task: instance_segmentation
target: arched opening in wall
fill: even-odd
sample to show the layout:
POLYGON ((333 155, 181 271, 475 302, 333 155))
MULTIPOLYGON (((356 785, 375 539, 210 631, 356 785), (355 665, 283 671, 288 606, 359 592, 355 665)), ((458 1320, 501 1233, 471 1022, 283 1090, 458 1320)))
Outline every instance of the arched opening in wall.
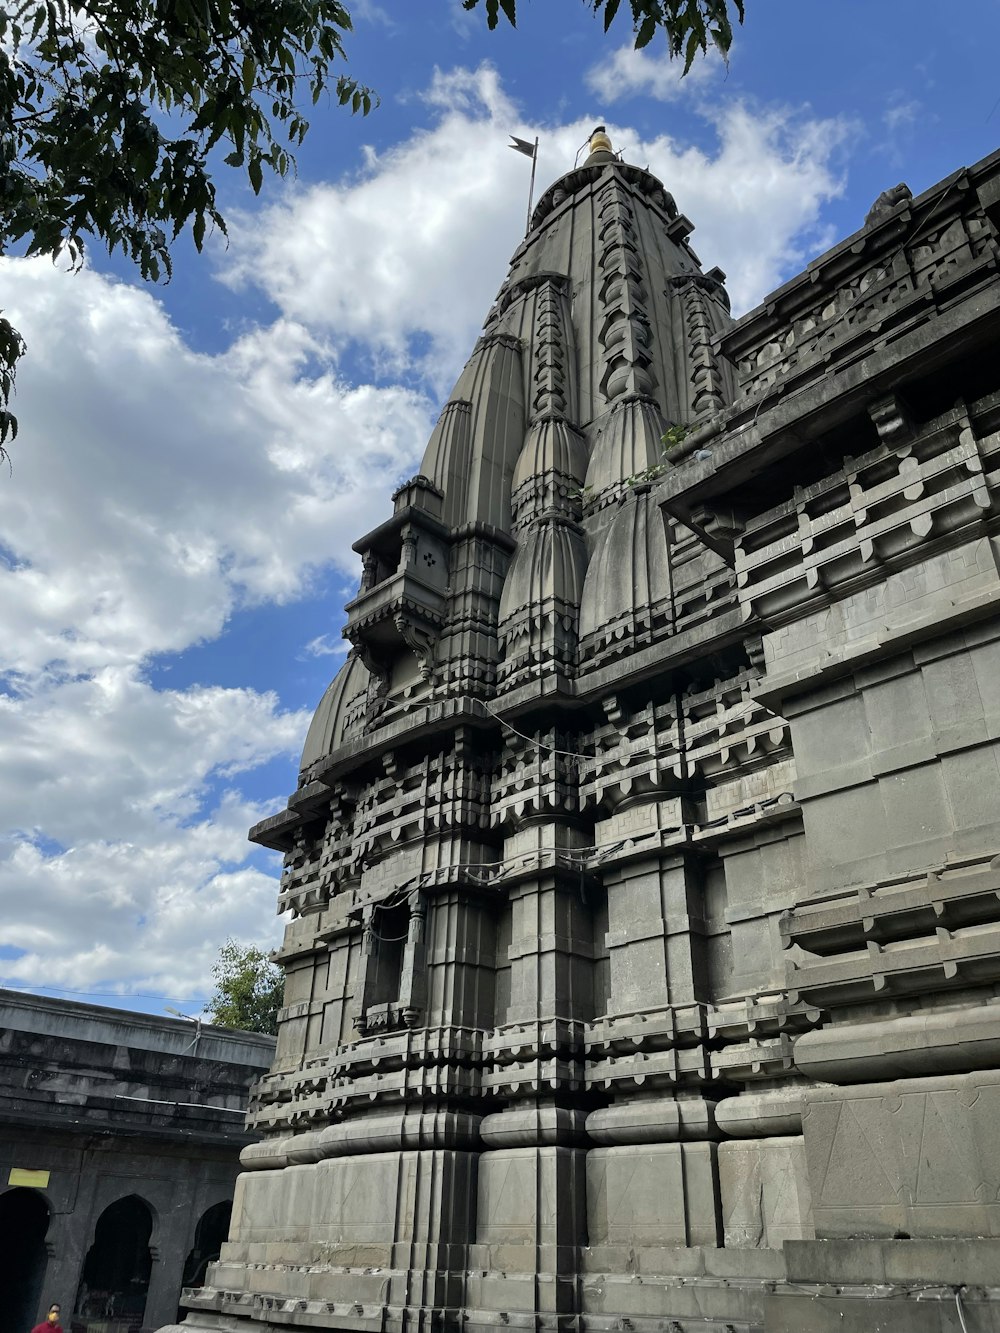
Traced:
POLYGON ((149 1207, 137 1196, 131 1194, 106 1207, 97 1222, 93 1240, 85 1260, 75 1303, 72 1323, 73 1333, 131 1333, 142 1325, 152 1264, 149 1243, 152 1230, 152 1217, 149 1207))
POLYGON ((49 1209, 43 1196, 36 1189, 19 1187, 3 1192, 0 1199, 0 1333, 23 1333, 35 1324, 38 1306, 41 1299, 48 1257, 44 1241, 50 1219, 49 1209))
MULTIPOLYGON (((228 1237, 233 1201, 224 1200, 207 1209, 200 1219, 196 1227, 193 1246, 186 1258, 182 1274, 182 1288, 200 1288, 204 1283, 208 1266, 219 1258, 221 1247, 228 1237)), ((180 1323, 186 1312, 179 1306, 177 1319, 180 1323)))
POLYGON ((371 987, 371 1003, 378 1006, 398 1000, 409 921, 409 909, 405 903, 377 912, 373 928, 374 952, 373 973, 371 987))

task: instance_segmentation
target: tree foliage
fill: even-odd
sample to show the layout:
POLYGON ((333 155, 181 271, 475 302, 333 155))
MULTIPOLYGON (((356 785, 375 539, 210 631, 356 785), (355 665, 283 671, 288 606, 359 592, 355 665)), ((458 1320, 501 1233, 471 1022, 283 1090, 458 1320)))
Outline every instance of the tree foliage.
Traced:
MULTIPOLYGON (((188 225, 199 251, 211 226, 226 234, 210 166, 216 159, 245 172, 254 193, 260 192, 266 169, 282 176, 294 167, 293 152, 310 128, 304 107, 328 94, 355 112, 367 113, 378 100, 369 88, 332 68, 345 57, 343 39, 351 30, 350 13, 339 0, 13 0, 0 8, 0 254, 44 255, 80 266, 86 239, 96 238, 112 252, 120 247, 148 281, 170 278, 170 245, 188 225)), ((637 49, 663 30, 672 56, 683 58, 685 73, 698 52, 713 46, 726 56, 732 40, 731 6, 742 23, 745 0, 628 0, 637 49)), ((19 332, 0 313, 0 460, 18 428, 10 408, 16 366, 26 347, 19 332)), ((482 0, 489 29, 496 28, 501 13, 515 26, 517 0, 482 0)), ((620 0, 584 0, 609 28, 623 7, 620 0)), ((465 9, 476 9, 481 0, 464 0, 465 9)))
MULTIPOLYGON (((731 8, 741 24, 745 16, 745 0, 629 0, 626 12, 630 11, 636 48, 644 48, 661 29, 667 40, 671 57, 683 58, 686 74, 698 52, 705 54, 711 45, 727 58, 733 38, 731 8)), ((498 25, 501 12, 512 26, 516 26, 516 0, 484 0, 488 26, 492 31, 498 25)), ((621 0, 583 0, 587 5, 603 17, 604 31, 608 30, 622 8, 621 0)), ((481 0, 463 0, 464 9, 477 9, 481 0)))
POLYGON ((242 946, 230 937, 220 951, 212 970, 216 990, 208 1003, 209 1021, 224 1027, 274 1035, 277 1027, 277 1015, 283 1001, 284 979, 282 970, 270 960, 268 954, 257 946, 242 946))
MULTIPOLYGON (((254 192, 260 192, 266 168, 284 176, 309 127, 304 107, 329 92, 350 109, 367 113, 373 104, 372 91, 346 75, 334 76, 331 67, 344 56, 343 37, 352 28, 348 10, 337 0, 17 0, 0 8, 0 252, 49 256, 79 266, 86 238, 98 238, 111 252, 120 247, 147 280, 170 276, 170 244, 188 224, 199 251, 210 225, 226 232, 208 162, 218 145, 228 166, 244 169, 254 192)), ((0 452, 18 428, 9 408, 16 362, 26 348, 8 320, 0 320, 0 452)))

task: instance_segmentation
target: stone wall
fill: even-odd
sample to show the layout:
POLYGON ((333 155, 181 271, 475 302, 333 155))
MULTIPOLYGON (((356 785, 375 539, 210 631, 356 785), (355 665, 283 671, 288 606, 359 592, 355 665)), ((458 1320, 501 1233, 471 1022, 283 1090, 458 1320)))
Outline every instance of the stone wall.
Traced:
POLYGON ((234 1230, 205 1288, 190 1297, 194 1330, 269 1327, 644 1330, 869 1329, 874 1300, 885 1327, 954 1328, 959 1305, 996 1320, 986 1255, 1000 1260, 994 1236, 993 1090, 1000 1048, 994 1016, 1000 952, 1000 775, 997 770, 1000 418, 1000 157, 989 158, 913 200, 908 193, 735 324, 718 270, 701 271, 687 220, 656 178, 616 160, 597 140, 588 161, 546 191, 415 477, 396 492, 393 516, 357 543, 364 570, 345 628, 353 653, 316 712, 296 793, 251 836, 286 853, 280 903, 294 913, 281 954, 289 978, 274 1068, 257 1090, 234 1230))
POLYGON ((240 1150, 248 1141, 243 1118, 249 1086, 273 1057, 274 1039, 180 1021, 0 990, 0 1202, 6 1235, 0 1265, 14 1262, 10 1234, 38 1212, 41 1222, 37 1248, 18 1257, 16 1273, 2 1269, 6 1317, 15 1333, 41 1320, 51 1301, 62 1304, 64 1326, 92 1327, 76 1308, 85 1266, 102 1214, 122 1200, 137 1200, 136 1217, 149 1219, 149 1274, 142 1325, 152 1329, 176 1317, 186 1262, 196 1248, 199 1223, 212 1210, 232 1199, 240 1150))

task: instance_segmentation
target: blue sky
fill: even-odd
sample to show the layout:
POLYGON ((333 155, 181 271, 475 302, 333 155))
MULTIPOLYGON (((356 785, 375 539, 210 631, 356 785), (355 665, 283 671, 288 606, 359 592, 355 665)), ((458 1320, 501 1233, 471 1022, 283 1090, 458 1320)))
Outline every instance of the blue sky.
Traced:
POLYGON ((289 794, 310 712, 342 660, 341 609, 358 582, 351 542, 384 517, 393 485, 415 471, 436 411, 458 373, 523 230, 529 163, 506 147, 508 134, 541 138, 538 191, 568 168, 592 124, 603 121, 628 158, 658 173, 696 227, 692 242, 706 267, 722 266, 739 313, 861 223, 878 192, 904 179, 916 193, 993 150, 1000 139, 1000 93, 993 70, 1000 29, 998 0, 970 0, 949 23, 931 0, 751 0, 728 65, 702 60, 682 82, 659 42, 636 54, 622 17, 606 37, 582 0, 521 0, 519 29, 487 32, 484 13, 464 14, 457 0, 355 4, 355 33, 347 39, 351 70, 380 91, 382 106, 366 119, 321 104, 292 181, 268 181, 259 200, 224 167, 218 181, 231 243, 214 238, 201 258, 179 240, 174 282, 152 288, 93 248, 85 271, 71 276, 42 261, 2 261, 2 302, 29 339, 17 403, 22 426, 11 475, 0 478, 0 946, 0 982, 158 1012, 167 1003, 197 1012, 210 989, 210 966, 225 937, 276 944, 276 859, 247 845, 245 829, 289 794))

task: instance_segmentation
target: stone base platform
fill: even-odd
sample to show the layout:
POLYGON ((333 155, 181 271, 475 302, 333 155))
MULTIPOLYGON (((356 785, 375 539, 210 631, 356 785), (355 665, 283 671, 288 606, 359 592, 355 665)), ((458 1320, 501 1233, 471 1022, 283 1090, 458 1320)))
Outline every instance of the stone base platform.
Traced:
MULTIPOLYGON (((228 1276, 239 1279, 240 1290, 217 1285, 189 1293, 187 1320, 160 1333, 264 1333, 288 1327, 392 1333, 419 1329, 498 1333, 502 1328, 610 1333, 869 1333, 964 1333, 959 1311, 970 1333, 1000 1333, 1000 1240, 788 1241, 782 1249, 665 1248, 469 1246, 463 1271, 427 1269, 409 1246, 397 1247, 388 1265, 348 1266, 303 1255, 301 1263, 268 1262, 262 1254, 246 1265, 232 1265, 228 1276)), ((225 1282, 226 1261, 215 1270, 214 1282, 225 1282)))

